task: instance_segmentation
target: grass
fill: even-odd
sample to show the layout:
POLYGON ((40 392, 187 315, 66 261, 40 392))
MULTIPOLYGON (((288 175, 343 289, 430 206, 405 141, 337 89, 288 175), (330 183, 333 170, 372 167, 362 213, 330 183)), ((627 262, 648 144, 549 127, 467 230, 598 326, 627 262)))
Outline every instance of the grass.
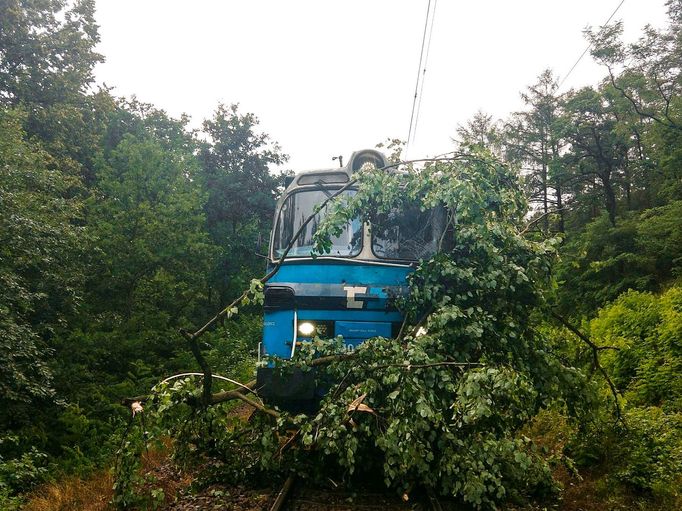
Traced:
MULTIPOLYGON (((107 511, 116 509, 110 502, 113 496, 113 489, 114 477, 111 469, 96 471, 87 478, 72 477, 65 477, 57 481, 44 484, 28 495, 22 510, 27 511, 107 511)), ((162 490, 165 497, 165 503, 171 502, 179 489, 188 486, 192 480, 191 476, 178 470, 169 459, 168 450, 151 450, 143 455, 143 467, 142 472, 146 475, 153 476, 155 483, 148 488, 142 488, 141 493, 154 488, 162 490)))
POLYGON ((59 481, 45 484, 32 493, 23 507, 24 511, 74 511, 78 510, 87 511, 101 511, 114 509, 109 503, 113 495, 113 476, 110 470, 105 470, 94 473, 86 479, 75 477, 67 477, 59 481))

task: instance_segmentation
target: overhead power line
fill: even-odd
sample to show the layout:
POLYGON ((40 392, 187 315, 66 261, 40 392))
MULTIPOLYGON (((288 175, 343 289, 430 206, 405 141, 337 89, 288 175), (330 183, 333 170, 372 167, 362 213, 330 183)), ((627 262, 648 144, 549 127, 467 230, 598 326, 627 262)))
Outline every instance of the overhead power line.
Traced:
POLYGON ((407 141, 408 147, 413 138, 413 132, 416 133, 416 127, 418 120, 419 110, 421 103, 421 96, 423 89, 424 76, 426 72, 426 66, 431 40, 431 36, 433 28, 433 23, 435 15, 435 8, 437 0, 433 0, 434 10, 431 10, 432 1, 429 0, 428 2, 421 45, 420 55, 414 94, 407 141), (427 32, 428 34, 428 45, 427 42, 427 32))
MULTIPOLYGON (((592 42, 585 48, 585 49, 561 81, 558 86, 557 90, 561 89, 562 86, 577 66, 582 59, 592 47, 592 42)), ((624 4, 625 0, 621 0, 618 5, 606 21, 601 27, 600 32, 606 27, 616 14, 623 4, 624 4)))
POLYGON ((437 0, 434 0, 428 39, 426 47, 426 54, 424 60, 424 66, 422 71, 421 82, 419 93, 419 98, 415 116, 413 132, 413 139, 416 138, 417 129, 423 96, 423 92, 426 72, 426 68, 429 56, 430 49, 437 5, 437 0))

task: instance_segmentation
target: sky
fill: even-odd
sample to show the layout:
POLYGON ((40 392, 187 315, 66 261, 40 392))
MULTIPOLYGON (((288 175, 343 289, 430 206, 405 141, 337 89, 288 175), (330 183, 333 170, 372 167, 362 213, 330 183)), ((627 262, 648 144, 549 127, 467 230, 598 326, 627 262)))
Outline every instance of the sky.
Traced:
MULTIPOLYGON (((107 59, 95 69, 96 80, 111 87, 117 96, 135 96, 177 117, 184 112, 192 117, 191 127, 199 128, 203 119, 210 117, 219 103, 239 103, 241 113, 252 112, 260 119, 259 131, 267 133, 290 158, 285 167, 296 171, 337 166, 332 157, 371 147, 392 137, 407 140, 428 0, 96 0, 96 17, 102 39, 97 49, 107 59)), ((423 158, 451 151, 457 126, 465 123, 479 110, 500 119, 524 107, 519 94, 549 67, 562 80, 587 45, 582 32, 587 26, 600 27, 617 7, 621 0, 430 0, 436 6, 418 123, 407 157, 423 158)), ((638 39, 645 24, 662 27, 666 24, 665 0, 625 0, 614 19, 624 21, 626 42, 638 39)), ((598 83, 605 73, 586 55, 565 82, 560 91, 598 83)))

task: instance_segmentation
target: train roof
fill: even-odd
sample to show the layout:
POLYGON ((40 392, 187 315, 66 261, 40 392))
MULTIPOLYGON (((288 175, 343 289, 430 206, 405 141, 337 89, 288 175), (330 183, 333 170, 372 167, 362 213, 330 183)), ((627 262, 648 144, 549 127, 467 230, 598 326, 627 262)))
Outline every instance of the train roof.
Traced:
POLYGON ((332 168, 308 170, 300 172, 292 176, 287 177, 285 181, 285 193, 299 187, 314 185, 342 185, 350 181, 352 175, 366 164, 371 164, 379 168, 388 166, 388 160, 384 154, 374 149, 365 149, 353 153, 345 166, 332 168))

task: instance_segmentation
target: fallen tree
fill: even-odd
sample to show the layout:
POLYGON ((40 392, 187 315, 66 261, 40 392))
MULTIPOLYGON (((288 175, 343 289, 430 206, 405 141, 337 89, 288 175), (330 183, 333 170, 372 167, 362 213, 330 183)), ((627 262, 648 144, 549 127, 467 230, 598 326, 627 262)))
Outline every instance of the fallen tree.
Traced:
MULTIPOLYGON (((564 365, 555 341, 545 336, 539 326, 545 315, 549 315, 553 285, 551 272, 557 240, 532 240, 526 234, 525 216, 528 210, 515 173, 485 153, 467 153, 431 161, 418 170, 410 162, 401 164, 401 173, 369 168, 326 200, 327 215, 314 234, 318 254, 329 252, 331 238, 354 217, 371 222, 372 218, 417 203, 422 211, 440 208, 448 214, 436 256, 421 262, 409 279, 410 295, 398 303, 406 318, 397 339, 374 338, 365 342, 352 354, 342 352, 340 339, 317 339, 301 348, 292 361, 274 360, 282 372, 295 368, 316 371, 317 379, 330 387, 317 413, 293 415, 278 410, 261 401, 254 381, 231 390, 213 392, 213 374, 201 351, 199 338, 222 318, 234 317, 243 305, 262 302, 262 286, 276 272, 295 241, 296 235, 273 270, 194 333, 182 332, 203 372, 200 391, 181 385, 160 388, 155 409, 161 429, 174 429, 179 445, 191 443, 222 457, 225 464, 239 463, 232 473, 297 474, 310 478, 352 481, 379 474, 387 486, 406 496, 417 487, 432 495, 454 496, 481 509, 513 497, 545 497, 556 490, 547 462, 520 431, 542 408, 559 407, 576 418, 589 400, 590 382, 580 371, 564 365), (233 423, 216 405, 234 400, 242 401, 260 412, 246 425, 233 423), (189 404, 193 412, 181 423, 167 412, 177 404, 189 404), (352 185, 358 191, 341 203, 334 199, 352 185), (191 419, 201 434, 187 435, 186 425, 191 419)), ((594 352, 596 368, 600 368, 597 347, 594 352)))

